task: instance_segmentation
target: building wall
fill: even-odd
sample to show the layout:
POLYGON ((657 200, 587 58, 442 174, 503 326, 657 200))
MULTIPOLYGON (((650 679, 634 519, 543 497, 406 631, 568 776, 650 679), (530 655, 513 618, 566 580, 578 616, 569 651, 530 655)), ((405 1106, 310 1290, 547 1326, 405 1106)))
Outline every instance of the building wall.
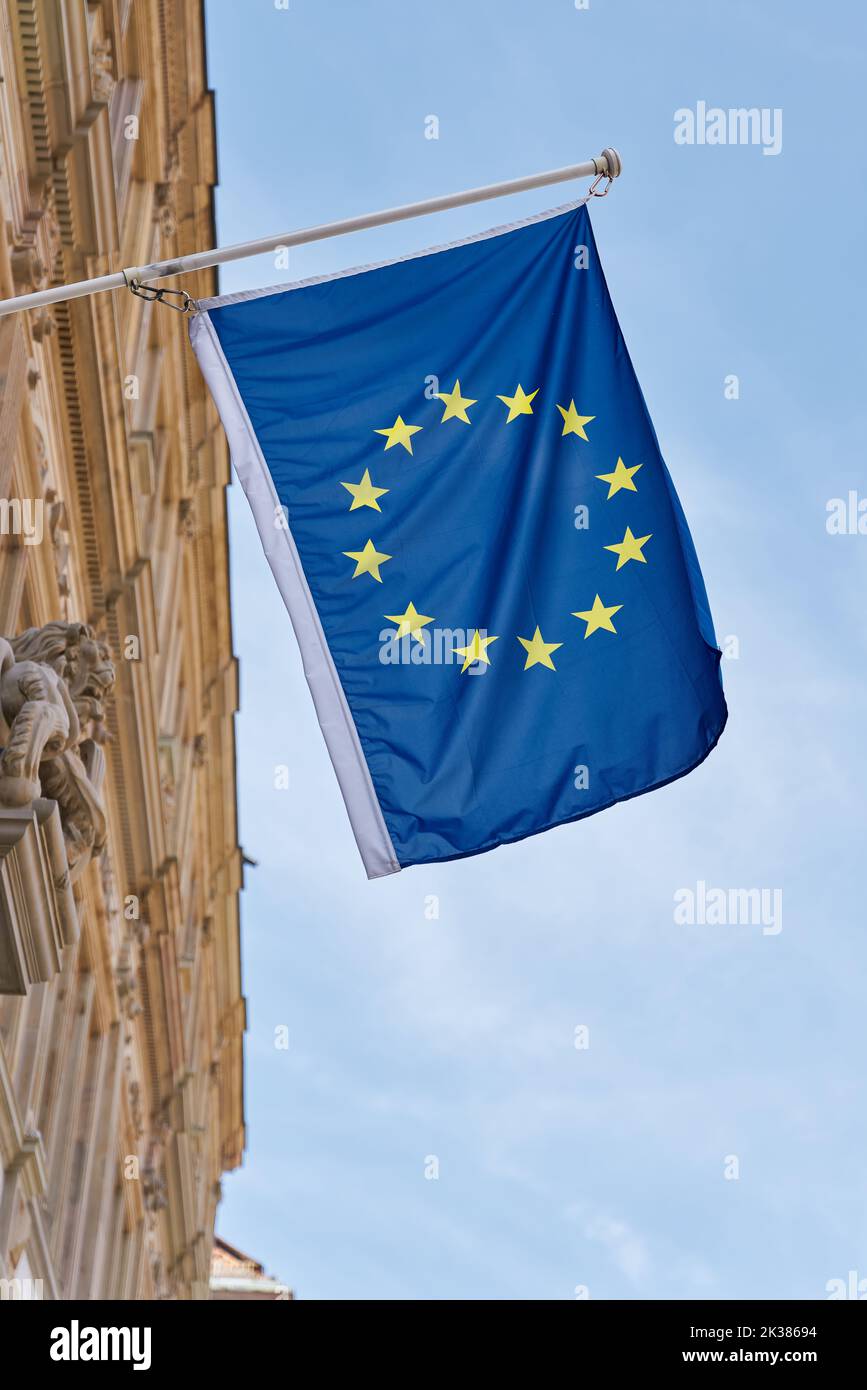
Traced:
POLYGON ((267 1274, 262 1264, 218 1237, 214 1243, 211 1266, 211 1300, 216 1301, 292 1301, 295 1297, 289 1286, 282 1281, 267 1274))
MULTIPOLYGON (((116 681, 76 751, 104 806, 105 847, 68 876, 45 868, 75 842, 74 815, 65 812, 62 843, 53 829, 51 763, 39 762, 43 800, 7 811, 0 863, 0 957, 12 962, 0 1005, 0 1279, 40 1280, 44 1298, 206 1298, 220 1173, 239 1164, 244 1144, 238 902, 242 863, 237 843, 233 717, 238 697, 228 595, 225 441, 187 342, 186 318, 124 291, 0 319, 0 634, 8 639, 50 623, 87 624, 109 650, 116 681), (49 942, 38 961, 25 942, 49 942)), ((202 4, 191 0, 0 0, 0 298, 214 245, 212 187, 216 180, 213 102, 205 71, 202 4)), ((193 296, 214 293, 213 271, 182 280, 193 296)), ((14 702, 4 706, 7 745, 14 702)))

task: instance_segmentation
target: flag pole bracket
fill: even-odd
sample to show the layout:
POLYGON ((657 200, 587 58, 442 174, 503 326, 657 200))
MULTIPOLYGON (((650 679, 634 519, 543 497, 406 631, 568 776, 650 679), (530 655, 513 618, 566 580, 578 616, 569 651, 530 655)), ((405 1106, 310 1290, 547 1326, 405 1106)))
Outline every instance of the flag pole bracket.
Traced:
POLYGON ((603 197, 607 195, 614 181, 620 174, 622 170, 622 165, 619 154, 613 147, 607 147, 598 158, 592 160, 596 172, 596 176, 583 201, 587 202, 592 197, 603 197), (598 185, 603 179, 607 180, 603 189, 598 192, 598 185), (600 162, 603 163, 603 169, 599 168, 600 162))

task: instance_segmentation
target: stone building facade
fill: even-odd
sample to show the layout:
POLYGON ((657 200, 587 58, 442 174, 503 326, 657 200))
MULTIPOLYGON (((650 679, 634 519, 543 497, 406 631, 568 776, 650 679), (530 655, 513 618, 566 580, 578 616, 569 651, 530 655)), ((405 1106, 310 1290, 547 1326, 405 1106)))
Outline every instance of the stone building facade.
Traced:
MULTIPOLYGON (((98 1299, 207 1298, 220 1175, 239 1164, 244 1144, 242 1046, 245 1018, 239 962, 238 896, 242 870, 237 838, 233 717, 238 698, 228 591, 225 442, 187 341, 185 317, 125 292, 95 296, 0 320, 0 1295, 98 1299)), ((212 188, 216 180, 213 98, 208 90, 201 0, 0 0, 0 299, 213 245, 212 188)), ((183 281, 193 295, 215 293, 212 271, 183 281)))

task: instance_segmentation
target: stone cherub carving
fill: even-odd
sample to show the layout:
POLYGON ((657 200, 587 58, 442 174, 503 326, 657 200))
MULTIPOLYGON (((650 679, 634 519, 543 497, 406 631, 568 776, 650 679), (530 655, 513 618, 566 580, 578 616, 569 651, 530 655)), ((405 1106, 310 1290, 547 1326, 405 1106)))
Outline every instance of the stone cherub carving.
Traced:
POLYGON ((55 622, 38 629, 33 627, 12 640, 0 637, 0 752, 0 806, 23 807, 41 796, 58 801, 71 877, 77 878, 91 858, 101 850, 106 836, 106 820, 100 792, 105 766, 101 745, 104 740, 104 701, 114 686, 115 672, 108 647, 86 623, 55 622))

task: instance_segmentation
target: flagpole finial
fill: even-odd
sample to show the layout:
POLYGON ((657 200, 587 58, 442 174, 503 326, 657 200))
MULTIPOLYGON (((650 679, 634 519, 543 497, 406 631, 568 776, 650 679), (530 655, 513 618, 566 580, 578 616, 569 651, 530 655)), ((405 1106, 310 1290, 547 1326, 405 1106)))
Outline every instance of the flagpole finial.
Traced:
POLYGON ((619 176, 622 171, 622 162, 618 151, 612 147, 606 147, 602 152, 600 158, 604 158, 606 162, 608 175, 613 179, 619 176))

